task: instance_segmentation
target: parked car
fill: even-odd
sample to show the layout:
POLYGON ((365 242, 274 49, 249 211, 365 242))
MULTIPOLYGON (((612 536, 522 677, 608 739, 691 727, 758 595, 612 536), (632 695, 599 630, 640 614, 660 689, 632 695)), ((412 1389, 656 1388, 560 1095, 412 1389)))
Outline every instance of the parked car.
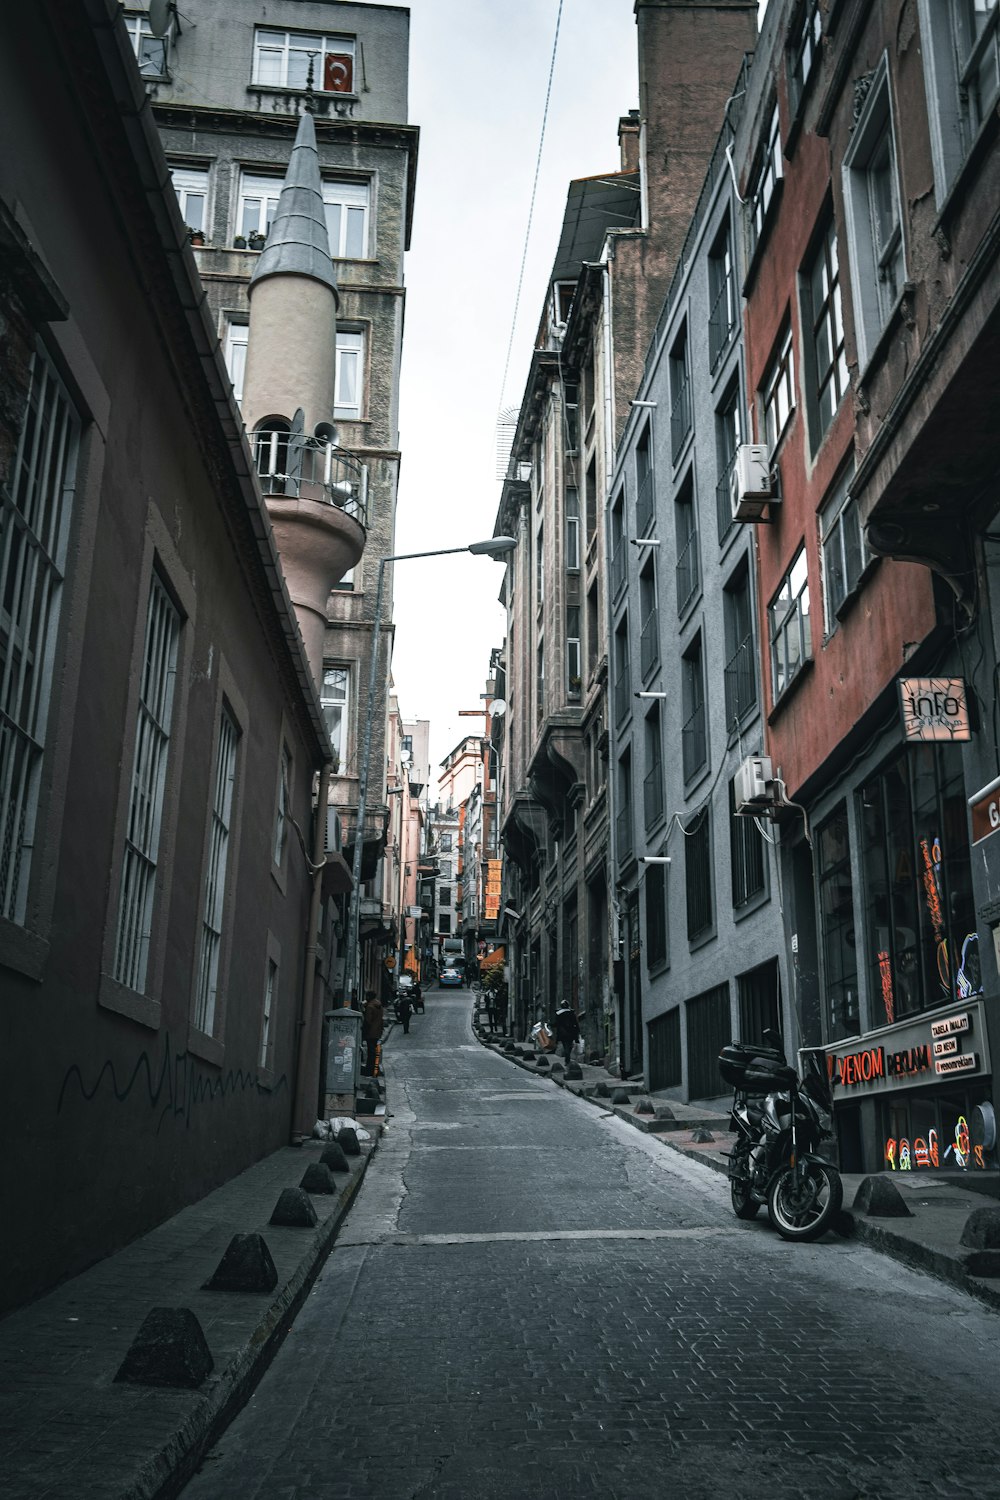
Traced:
POLYGON ((464 961, 448 960, 439 973, 438 982, 441 987, 462 987, 464 980, 464 961))

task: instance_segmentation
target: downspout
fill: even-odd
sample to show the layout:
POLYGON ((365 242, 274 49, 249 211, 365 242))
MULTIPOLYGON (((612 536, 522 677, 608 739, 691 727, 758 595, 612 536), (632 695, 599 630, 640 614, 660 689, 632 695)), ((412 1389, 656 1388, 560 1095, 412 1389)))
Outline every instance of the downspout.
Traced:
POLYGON ((303 986, 300 1008, 298 1048, 292 1130, 293 1143, 310 1138, 316 1121, 319 1098, 319 1069, 322 1019, 319 999, 317 973, 319 919, 321 907, 323 870, 326 860, 326 825, 332 761, 326 758, 321 766, 313 839, 313 852, 309 868, 313 880, 306 934, 303 986))

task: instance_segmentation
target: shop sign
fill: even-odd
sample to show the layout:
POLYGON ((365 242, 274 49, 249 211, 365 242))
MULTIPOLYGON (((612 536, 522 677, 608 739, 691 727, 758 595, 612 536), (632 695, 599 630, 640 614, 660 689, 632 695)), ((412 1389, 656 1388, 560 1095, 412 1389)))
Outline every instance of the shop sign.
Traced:
POLYGON ((502 881, 502 860, 497 859, 486 861, 486 877, 484 903, 484 917, 488 920, 495 920, 498 916, 501 897, 502 881))
POLYGON ((949 1075, 957 1073, 973 1072, 977 1071, 978 1063, 977 1055, 973 1053, 956 1055, 935 1061, 936 1072, 940 1075, 949 1075))
POLYGON ((931 1032, 932 1038, 937 1039, 968 1031, 970 1024, 969 1014, 966 1012, 961 1014, 937 1020, 931 1023, 931 1032))
POLYGON ((976 1001, 961 1013, 935 1018, 914 1018, 872 1034, 867 1044, 832 1047, 828 1053, 828 1065, 835 1096, 842 1098, 848 1093, 853 1096, 887 1092, 902 1088, 932 1085, 953 1074, 988 1073, 990 1069, 982 1007, 976 1001), (959 1046, 968 1047, 971 1043, 979 1049, 959 1052, 959 1046))
POLYGON ((968 706, 964 680, 960 678, 913 678, 899 680, 899 688, 904 736, 909 741, 967 741, 971 739, 968 706))
POLYGON ((978 843, 1000 830, 1000 777, 992 782, 969 798, 972 844, 978 843))
POLYGON ((950 1037, 942 1040, 937 1040, 933 1042, 933 1053, 936 1058, 958 1053, 958 1039, 954 1037, 950 1037))

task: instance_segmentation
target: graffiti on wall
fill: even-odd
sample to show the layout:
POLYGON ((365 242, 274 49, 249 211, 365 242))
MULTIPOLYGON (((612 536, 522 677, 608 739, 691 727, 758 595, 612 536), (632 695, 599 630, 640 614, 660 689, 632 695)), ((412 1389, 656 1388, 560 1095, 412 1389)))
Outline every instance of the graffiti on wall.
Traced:
POLYGON ((275 1095, 287 1089, 287 1078, 283 1073, 272 1083, 264 1084, 259 1073, 236 1069, 206 1071, 198 1058, 186 1049, 174 1051, 167 1033, 164 1037, 162 1060, 157 1065, 146 1050, 141 1051, 129 1074, 121 1078, 113 1060, 106 1059, 91 1082, 87 1082, 80 1066, 74 1063, 66 1071, 59 1088, 56 1114, 61 1113, 68 1098, 78 1098, 88 1105, 101 1093, 110 1095, 119 1104, 124 1104, 135 1095, 157 1115, 157 1134, 167 1119, 181 1119, 185 1127, 189 1126, 195 1107, 220 1103, 237 1094, 253 1093, 275 1095))

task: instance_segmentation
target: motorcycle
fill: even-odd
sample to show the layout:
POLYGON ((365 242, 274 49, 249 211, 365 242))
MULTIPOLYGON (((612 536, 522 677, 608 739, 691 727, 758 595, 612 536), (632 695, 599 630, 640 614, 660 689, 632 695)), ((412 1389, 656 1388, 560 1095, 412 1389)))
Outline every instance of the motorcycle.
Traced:
POLYGON ((735 1089, 730 1115, 738 1138, 729 1157, 729 1177, 734 1214, 742 1220, 753 1220, 762 1204, 766 1204, 770 1222, 779 1235, 790 1241, 816 1240, 832 1226, 843 1205, 843 1187, 838 1170, 816 1152, 821 1141, 832 1138, 832 1101, 820 1054, 804 1049, 806 1060, 802 1078, 787 1062, 781 1045, 754 1045, 735 1041, 720 1052, 719 1065, 723 1079, 735 1089))

